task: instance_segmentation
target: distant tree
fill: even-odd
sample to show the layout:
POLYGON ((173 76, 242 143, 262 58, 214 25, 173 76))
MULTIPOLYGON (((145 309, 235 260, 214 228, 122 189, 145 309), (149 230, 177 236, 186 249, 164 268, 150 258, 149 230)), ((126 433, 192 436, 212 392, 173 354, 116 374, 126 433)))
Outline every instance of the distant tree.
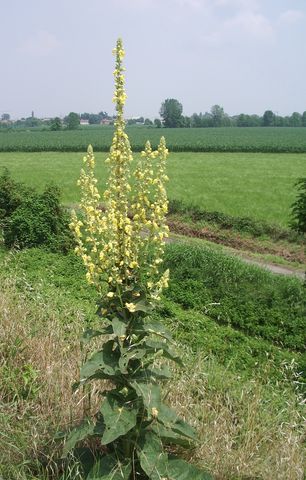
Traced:
POLYGON ((164 126, 170 128, 181 127, 183 107, 181 103, 177 100, 172 98, 167 98, 162 104, 160 110, 160 116, 162 117, 164 126))
POLYGON ((27 127, 37 127, 42 125, 42 122, 37 118, 32 116, 27 118, 24 121, 24 126, 27 127))
POLYGON ((243 114, 238 115, 237 120, 236 118, 236 123, 237 127, 245 127, 249 126, 249 116, 245 114, 241 113, 243 114))
POLYGON ((3 113, 1 116, 1 120, 4 121, 9 121, 10 119, 10 115, 7 113, 3 113))
POLYGON ((67 117, 66 116, 64 120, 67 127, 70 131, 71 130, 77 129, 80 123, 80 118, 78 114, 74 112, 70 112, 67 117))
POLYGON ((182 123, 181 121, 182 126, 186 128, 190 128, 191 126, 191 117, 187 116, 183 116, 182 119, 182 123))
POLYGON ((211 112, 212 126, 215 127, 219 127, 224 126, 225 115, 224 110, 221 106, 217 105, 215 105, 211 107, 211 109, 210 114, 211 112))
POLYGON ((293 112, 290 118, 290 126, 294 127, 298 127, 302 126, 302 116, 301 114, 297 112, 293 112))
POLYGON ((302 126, 305 127, 306 127, 306 111, 304 111, 302 115, 302 126))
POLYGON ((89 123, 90 124, 100 124, 100 122, 102 119, 99 114, 89 114, 89 119, 88 117, 89 123))
POLYGON ((202 114, 193 113, 190 118, 190 125, 193 129, 194 128, 202 127, 202 117, 201 119, 202 114))
POLYGON ((284 119, 283 117, 279 115, 275 115, 274 118, 274 126, 279 127, 283 127, 284 125, 284 119))
POLYGON ((263 126, 268 127, 274 126, 274 114, 271 110, 267 110, 264 112, 263 119, 263 126))
POLYGON ((109 117, 108 113, 104 111, 100 111, 98 114, 101 120, 104 119, 109 119, 109 117))
POLYGON ((50 128, 52 131, 56 131, 61 130, 62 126, 62 122, 60 118, 58 117, 56 117, 51 120, 50 128))
POLYGON ((154 121, 154 126, 157 128, 161 128, 162 124, 161 125, 161 120, 157 118, 155 118, 154 121))
POLYGON ((144 121, 144 125, 148 126, 152 126, 153 124, 153 123, 150 119, 146 118, 144 121))

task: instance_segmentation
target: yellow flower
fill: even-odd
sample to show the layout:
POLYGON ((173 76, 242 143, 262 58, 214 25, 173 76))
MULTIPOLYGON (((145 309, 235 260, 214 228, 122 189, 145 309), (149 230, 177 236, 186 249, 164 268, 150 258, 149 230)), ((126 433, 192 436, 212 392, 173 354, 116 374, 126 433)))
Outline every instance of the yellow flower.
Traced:
POLYGON ((133 269, 134 268, 140 267, 139 266, 138 264, 137 261, 132 261, 129 265, 129 267, 133 269))
POLYGON ((159 413, 158 409, 154 407, 152 407, 151 412, 153 418, 157 418, 159 413))
POLYGON ((136 305, 133 303, 127 303, 126 301, 125 305, 128 310, 132 313, 136 311, 136 305))
POLYGON ((107 295, 107 297, 112 298, 113 298, 115 294, 113 293, 115 292, 108 292, 107 295))

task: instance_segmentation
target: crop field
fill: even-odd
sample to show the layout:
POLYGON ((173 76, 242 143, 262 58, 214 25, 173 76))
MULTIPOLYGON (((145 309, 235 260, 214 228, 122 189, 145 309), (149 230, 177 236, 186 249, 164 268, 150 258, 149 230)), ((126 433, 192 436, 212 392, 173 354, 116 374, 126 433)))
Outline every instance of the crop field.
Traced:
MULTIPOLYGON (((212 152, 217 151, 240 152, 306 152, 306 128, 299 127, 293 128, 246 128, 200 128, 162 129, 138 126, 140 127, 128 127, 127 131, 134 151, 141 151, 147 139, 151 139, 152 145, 156 146, 161 135, 165 135, 169 149, 175 151, 212 152)), ((108 151, 112 139, 113 127, 103 126, 91 126, 72 131, 63 131, 55 132, 47 130, 43 131, 32 129, 25 131, 0 131, 0 151, 84 151, 90 142, 96 151, 108 151)))
MULTIPOLYGON (((168 189, 169 198, 181 200, 188 204, 196 205, 207 210, 223 212, 235 216, 247 216, 284 226, 288 226, 290 207, 295 197, 295 191, 294 184, 296 179, 306 175, 306 155, 300 154, 212 153, 185 153, 174 153, 169 156, 168 165, 169 182, 168 189)), ((59 185, 62 191, 62 199, 65 204, 77 203, 79 199, 79 190, 76 184, 82 164, 82 154, 73 152, 51 152, 33 153, 10 152, 0 154, 0 167, 7 167, 14 178, 27 184, 42 189, 47 182, 52 181, 59 185)), ((98 153, 96 157, 97 161, 97 175, 102 190, 106 179, 107 172, 104 162, 106 153, 98 153)))

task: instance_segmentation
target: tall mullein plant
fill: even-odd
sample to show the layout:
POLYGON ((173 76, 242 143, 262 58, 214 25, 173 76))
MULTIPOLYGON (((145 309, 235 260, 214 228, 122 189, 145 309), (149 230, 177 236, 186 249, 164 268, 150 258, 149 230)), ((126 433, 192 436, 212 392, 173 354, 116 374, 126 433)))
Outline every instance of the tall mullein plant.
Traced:
POLYGON ((114 101, 117 113, 114 136, 107 163, 109 167, 109 180, 102 198, 99 193, 94 173, 95 161, 92 146, 88 148, 79 182, 82 198, 80 205, 81 215, 73 214, 71 226, 77 241, 76 253, 82 257, 86 270, 87 281, 99 291, 98 312, 101 322, 100 330, 88 330, 83 334, 87 342, 101 336, 100 348, 81 367, 79 387, 90 382, 109 381, 110 389, 101 393, 104 397, 100 409, 94 416, 84 419, 83 423, 69 434, 64 448, 65 454, 74 449, 78 442, 89 437, 97 437, 101 455, 96 457, 86 478, 113 479, 167 479, 206 478, 193 467, 167 453, 167 446, 173 444, 187 446, 195 439, 194 430, 186 423, 177 417, 176 413, 163 402, 160 383, 170 378, 168 367, 161 362, 161 357, 180 363, 180 359, 173 350, 171 336, 165 327, 153 319, 152 313, 162 291, 168 285, 169 271, 161 272, 164 243, 169 231, 164 221, 168 206, 165 183, 168 179, 165 172, 166 159, 168 154, 164 138, 160 142, 157 150, 153 151, 148 141, 134 172, 134 188, 132 192, 130 165, 133 159, 123 116, 124 105, 126 100, 122 60, 124 56, 122 42, 119 38, 114 53, 116 57, 114 101), (99 208, 102 200, 106 209, 99 208))

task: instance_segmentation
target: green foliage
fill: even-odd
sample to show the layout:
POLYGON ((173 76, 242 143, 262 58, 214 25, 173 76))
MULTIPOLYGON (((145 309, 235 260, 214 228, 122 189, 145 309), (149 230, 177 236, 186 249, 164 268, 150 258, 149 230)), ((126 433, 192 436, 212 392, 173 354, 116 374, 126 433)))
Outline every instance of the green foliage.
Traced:
POLYGON ((263 119, 263 126, 266 127, 270 127, 274 126, 275 115, 274 114, 271 110, 268 110, 264 112, 263 119))
POLYGON ((9 218, 16 209, 16 208, 20 206, 25 196, 30 195, 32 191, 22 183, 14 181, 11 177, 10 172, 5 168, 3 173, 0 178, 0 227, 4 223, 7 218, 9 218))
POLYGON ((67 126, 67 129, 70 130, 77 130, 80 124, 80 118, 78 114, 74 112, 70 112, 67 117, 65 117, 64 121, 67 126))
POLYGON ((263 235, 266 235, 275 240, 284 239, 292 239, 292 233, 290 230, 286 230, 277 225, 274 225, 264 221, 248 217, 239 217, 229 215, 222 212, 214 211, 209 211, 201 209, 199 206, 191 204, 186 204, 180 200, 170 200, 169 205, 169 214, 183 214, 188 216, 192 221, 201 221, 203 220, 209 223, 215 224, 224 229, 232 229, 240 232, 244 232, 250 234, 254 237, 259 237, 263 235))
POLYGON ((296 199, 291 208, 291 217, 292 215, 291 227, 295 230, 300 233, 306 233, 306 176, 305 178, 301 178, 297 181, 295 185, 298 191, 296 199))
MULTIPOLYGON (((127 310, 116 305, 111 315, 104 319, 104 328, 99 331, 87 331, 84 335, 87 342, 90 337, 105 335, 113 337, 104 343, 99 351, 93 354, 83 365, 81 369, 79 386, 97 379, 111 380, 115 388, 105 393, 105 399, 94 422, 86 421, 72 431, 68 437, 65 449, 65 453, 72 449, 82 438, 100 436, 102 445, 111 445, 111 449, 116 451, 115 463, 127 466, 127 480, 131 472, 146 475, 139 478, 159 479, 161 475, 165 476, 172 464, 163 448, 162 438, 169 444, 181 444, 186 446, 196 439, 195 433, 191 427, 178 417, 176 413, 163 403, 158 379, 165 378, 164 369, 156 363, 156 359, 163 357, 176 361, 180 360, 169 345, 170 333, 157 322, 153 321, 149 313, 150 308, 143 305, 132 315, 127 310)), ((104 457, 93 466, 93 470, 104 468, 108 457, 104 457)), ((202 478, 210 478, 202 473, 202 478)), ((173 479, 182 478, 173 475, 173 479)), ((186 463, 185 470, 190 467, 186 463)), ((89 478, 94 474, 89 472, 89 478)))
POLYGON ((60 190, 54 185, 50 185, 46 187, 42 194, 39 194, 21 184, 16 182, 11 178, 9 173, 6 170, 0 179, 0 223, 2 230, 4 244, 9 248, 16 246, 19 248, 25 248, 43 245, 47 246, 53 250, 59 250, 67 253, 74 245, 72 236, 69 230, 69 218, 67 213, 60 204, 60 190))
POLYGON ((50 126, 50 130, 53 131, 57 131, 61 130, 62 126, 62 122, 60 118, 58 117, 54 117, 56 118, 52 119, 50 126))
POLYGON ((165 266, 171 266, 171 282, 168 295, 171 299, 186 309, 196 309, 207 314, 220 324, 232 326, 251 336, 261 337, 277 345, 297 351, 304 351, 306 340, 306 292, 301 282, 293 278, 289 279, 270 274, 259 268, 246 265, 234 258, 228 257, 218 252, 192 245, 174 244, 168 246, 165 259, 165 266))
POLYGON ((169 98, 162 103, 159 113, 163 120, 163 125, 168 128, 181 127, 182 125, 182 116, 183 108, 181 103, 177 99, 169 98))

